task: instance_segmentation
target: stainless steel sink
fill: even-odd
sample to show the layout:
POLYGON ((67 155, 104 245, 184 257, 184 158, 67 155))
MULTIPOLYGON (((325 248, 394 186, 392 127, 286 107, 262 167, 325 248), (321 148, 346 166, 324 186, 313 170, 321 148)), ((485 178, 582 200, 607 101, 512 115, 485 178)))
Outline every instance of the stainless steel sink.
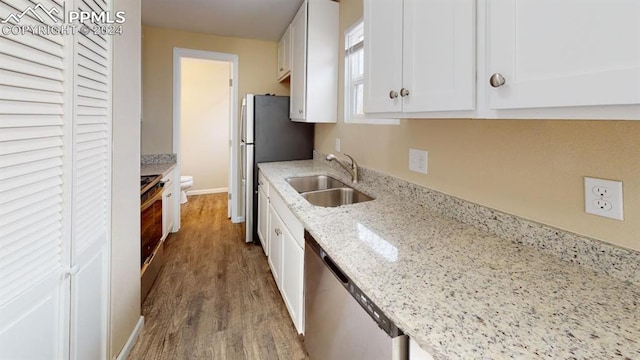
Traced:
POLYGON ((352 204, 374 200, 371 197, 352 188, 346 187, 337 188, 324 190, 314 191, 302 193, 303 198, 313 205, 325 207, 335 207, 343 205, 352 204))
POLYGON ((297 177, 286 179, 286 180, 294 189, 300 193, 303 193, 311 191, 323 190, 336 188, 347 187, 344 183, 331 177, 324 175, 314 175, 316 176, 297 177))

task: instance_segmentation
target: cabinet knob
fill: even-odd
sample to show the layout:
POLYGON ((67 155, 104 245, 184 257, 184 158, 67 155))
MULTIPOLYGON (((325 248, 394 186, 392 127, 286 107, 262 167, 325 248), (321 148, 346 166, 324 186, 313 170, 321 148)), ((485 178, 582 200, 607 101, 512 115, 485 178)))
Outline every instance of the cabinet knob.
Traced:
POLYGON ((303 111, 301 108, 298 112, 299 112, 300 115, 301 113, 302 115, 303 111))
POLYGON ((389 93, 389 95, 390 99, 394 99, 398 97, 398 92, 391 90, 389 93))
POLYGON ((274 231, 277 236, 280 236, 282 233, 280 229, 278 228, 277 227, 274 231))
POLYGON ((409 96, 410 93, 408 89, 404 88, 403 87, 400 91, 400 96, 403 97, 409 96))
POLYGON ((499 73, 494 73, 490 78, 490 85, 495 88, 497 88, 503 86, 506 82, 506 81, 503 75, 499 73))
POLYGON ((281 68, 279 68, 279 71, 283 71, 284 70, 281 66, 281 68))

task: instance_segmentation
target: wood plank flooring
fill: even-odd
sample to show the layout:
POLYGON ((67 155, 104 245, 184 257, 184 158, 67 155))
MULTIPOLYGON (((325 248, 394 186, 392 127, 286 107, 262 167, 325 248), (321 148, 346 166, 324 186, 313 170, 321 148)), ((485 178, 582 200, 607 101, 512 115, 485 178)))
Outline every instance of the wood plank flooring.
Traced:
POLYGON ((128 359, 226 359, 277 359, 290 360, 309 359, 292 323, 270 271, 261 247, 244 243, 244 224, 233 224, 227 217, 227 201, 226 194, 191 196, 188 203, 182 206, 182 226, 179 232, 171 235, 165 244, 166 261, 142 308, 146 324, 128 359))

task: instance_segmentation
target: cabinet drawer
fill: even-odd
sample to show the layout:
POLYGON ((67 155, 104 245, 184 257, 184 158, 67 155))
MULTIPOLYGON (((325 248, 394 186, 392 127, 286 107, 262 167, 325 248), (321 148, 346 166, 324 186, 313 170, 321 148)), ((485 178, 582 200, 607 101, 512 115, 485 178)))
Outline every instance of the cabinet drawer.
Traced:
POLYGON ((280 217, 285 225, 288 229, 298 245, 302 248, 304 248, 304 228, 302 224, 293 214, 289 209, 282 199, 278 193, 274 191, 270 197, 270 202, 273 207, 280 217))

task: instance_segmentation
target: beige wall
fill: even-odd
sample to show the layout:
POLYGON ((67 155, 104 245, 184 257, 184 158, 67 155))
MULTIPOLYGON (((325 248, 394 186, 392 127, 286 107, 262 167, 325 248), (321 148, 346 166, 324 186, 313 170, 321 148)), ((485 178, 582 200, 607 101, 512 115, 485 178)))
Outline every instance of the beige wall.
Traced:
POLYGON ((180 142, 181 170, 182 174, 193 176, 194 185, 190 190, 228 189, 229 159, 229 146, 230 88, 228 84, 231 68, 231 64, 227 62, 197 59, 181 59, 181 121, 180 142))
MULTIPOLYGON (((631 249, 640 250, 640 121, 558 121, 530 120, 402 120, 400 126, 325 124, 316 126, 315 148, 323 152, 333 152, 335 137, 341 138, 341 150, 352 155, 363 165, 460 198, 631 249), (623 180, 625 222, 584 214, 583 176, 623 180), (429 175, 422 175, 408 171, 408 148, 429 150, 429 175)), ((341 0, 340 33, 362 16, 362 0, 341 0)), ((342 115, 342 103, 338 111, 342 115)))
POLYGON ((240 103, 241 96, 246 93, 274 93, 278 95, 288 95, 288 87, 276 81, 277 60, 277 42, 255 40, 225 37, 160 28, 143 26, 143 116, 141 140, 141 154, 172 153, 172 125, 173 47, 237 54, 239 58, 238 98, 240 103))
POLYGON ((113 89, 112 205, 110 315, 110 330, 109 359, 114 359, 119 355, 141 316, 140 297, 140 204, 139 200, 140 152, 140 90, 141 34, 141 0, 116 0, 113 8, 127 12, 123 35, 114 36, 113 89))

